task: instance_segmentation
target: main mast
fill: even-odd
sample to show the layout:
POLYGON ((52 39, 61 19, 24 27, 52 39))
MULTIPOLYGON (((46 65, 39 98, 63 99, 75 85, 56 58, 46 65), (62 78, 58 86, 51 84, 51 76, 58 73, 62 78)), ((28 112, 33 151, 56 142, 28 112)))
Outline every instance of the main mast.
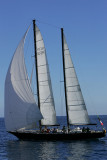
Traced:
POLYGON ((62 44, 62 52, 63 66, 63 71, 64 79, 64 83, 65 97, 66 108, 67 120, 67 124, 69 130, 69 121, 68 108, 67 97, 66 84, 65 70, 65 64, 64 51, 64 41, 63 32, 63 28, 61 28, 61 32, 62 44))
MULTIPOLYGON (((35 61, 36 75, 37 88, 37 92, 38 104, 39 110, 40 108, 40 98, 39 89, 39 85, 38 72, 38 67, 37 54, 36 40, 36 27, 35 20, 33 20, 33 24, 34 38, 34 49, 35 57, 35 61)), ((41 121, 39 122, 40 128, 41 130, 41 121)))

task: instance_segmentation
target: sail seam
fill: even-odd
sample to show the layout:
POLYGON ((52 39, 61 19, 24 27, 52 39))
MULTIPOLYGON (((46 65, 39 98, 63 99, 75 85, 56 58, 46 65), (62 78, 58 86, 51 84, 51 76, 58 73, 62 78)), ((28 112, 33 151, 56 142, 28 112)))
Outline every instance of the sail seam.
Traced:
POLYGON ((84 104, 79 104, 75 105, 67 105, 70 106, 77 106, 86 105, 84 104))
MULTIPOLYGON (((52 99, 54 98, 49 98, 49 97, 46 99, 52 99)), ((47 100, 45 99, 40 99, 43 100, 47 100)))
POLYGON ((48 86, 48 84, 46 85, 39 84, 41 85, 39 86, 48 86))
POLYGON ((64 49, 64 51, 68 50, 70 49, 64 49))
POLYGON ((78 101, 76 102, 83 101, 84 102, 83 98, 82 100, 72 100, 72 102, 75 101, 73 102, 78 101))
POLYGON ((75 67, 68 67, 64 69, 74 68, 75 67))
POLYGON ((66 91, 69 92, 79 92, 81 90, 76 90, 78 91, 66 91))
POLYGON ((73 86, 66 86, 67 88, 72 87, 76 87, 80 85, 75 85, 73 86))
POLYGON ((42 104, 49 103, 47 104, 54 102, 52 101, 50 102, 43 102, 39 103, 42 104))
POLYGON ((72 78, 77 78, 75 77, 65 77, 69 79, 72 78))
POLYGON ((37 67, 47 66, 49 64, 42 64, 44 65, 40 65, 37 67))
POLYGON ((43 41, 43 39, 39 40, 38 40, 35 42, 43 41))
POLYGON ((41 82, 46 82, 51 80, 44 80, 42 81, 38 81, 41 82))
POLYGON ((41 74, 49 74, 49 72, 44 72, 46 73, 38 73, 41 74))

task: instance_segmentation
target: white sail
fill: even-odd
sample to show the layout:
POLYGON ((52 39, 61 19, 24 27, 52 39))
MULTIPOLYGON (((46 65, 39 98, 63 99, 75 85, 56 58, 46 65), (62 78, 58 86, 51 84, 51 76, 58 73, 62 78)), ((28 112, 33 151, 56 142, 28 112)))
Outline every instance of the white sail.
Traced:
POLYGON ((6 78, 5 83, 5 123, 7 131, 10 131, 17 130, 24 127, 30 126, 42 119, 42 116, 37 105, 35 101, 34 96, 32 92, 30 82, 27 73, 24 58, 24 42, 27 32, 26 32, 19 44, 15 52, 9 67, 6 78))
POLYGON ((64 40, 63 38, 64 42, 64 53, 65 69, 66 85, 67 101, 68 107, 67 105, 68 109, 69 124, 89 124, 90 122, 86 107, 82 94, 78 80, 76 74, 72 61, 68 46, 65 39, 65 37, 63 34, 64 40))
POLYGON ((50 75, 48 65, 46 54, 46 52, 42 36, 40 32, 40 31, 36 25, 36 39, 37 55, 37 60, 38 72, 39 86, 40 106, 40 110, 42 114, 44 119, 41 120, 41 125, 55 125, 57 124, 55 108, 54 103, 53 95, 52 91, 50 75))

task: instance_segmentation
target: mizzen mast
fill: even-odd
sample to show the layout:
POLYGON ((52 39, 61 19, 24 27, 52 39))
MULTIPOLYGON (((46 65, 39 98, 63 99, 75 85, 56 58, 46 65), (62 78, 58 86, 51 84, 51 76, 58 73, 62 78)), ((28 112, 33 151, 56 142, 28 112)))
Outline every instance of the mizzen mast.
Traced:
POLYGON ((64 51, 64 41, 63 32, 63 28, 61 28, 61 32, 62 44, 62 53, 63 67, 63 71, 64 79, 64 83, 65 97, 66 108, 67 120, 67 124, 69 130, 69 121, 68 108, 67 95, 66 87, 66 83, 65 70, 65 64, 64 51))

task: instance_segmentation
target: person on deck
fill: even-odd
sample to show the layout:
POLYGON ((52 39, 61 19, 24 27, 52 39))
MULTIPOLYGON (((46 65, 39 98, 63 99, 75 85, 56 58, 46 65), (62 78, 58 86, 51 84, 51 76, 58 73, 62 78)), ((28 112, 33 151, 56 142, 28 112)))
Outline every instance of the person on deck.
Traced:
POLYGON ((64 134, 66 131, 66 130, 65 126, 63 126, 62 131, 64 134))

